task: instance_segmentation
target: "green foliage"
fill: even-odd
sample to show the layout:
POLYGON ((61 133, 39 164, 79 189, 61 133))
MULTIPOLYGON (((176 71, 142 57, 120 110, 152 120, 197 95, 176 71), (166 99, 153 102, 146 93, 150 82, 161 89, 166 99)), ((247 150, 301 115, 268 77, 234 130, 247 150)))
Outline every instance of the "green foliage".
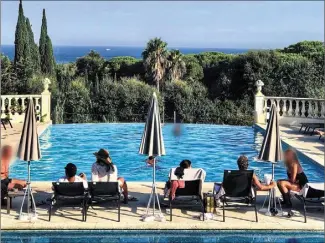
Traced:
POLYGON ((41 69, 42 73, 51 75, 54 74, 55 69, 55 65, 56 65, 53 53, 53 49, 51 40, 47 32, 47 21, 46 16, 45 9, 43 9, 41 32, 39 43, 39 52, 41 65, 41 69))
POLYGON ((65 111, 65 121, 68 121, 74 123, 83 123, 90 122, 91 120, 90 112, 91 110, 91 105, 90 93, 86 86, 84 79, 85 78, 77 78, 71 82, 69 89, 66 94, 69 98, 65 100, 64 113, 65 111))
POLYGON ((184 76, 184 79, 189 81, 198 80, 198 81, 203 79, 204 75, 203 71, 203 67, 201 65, 199 61, 194 55, 190 54, 191 55, 184 55, 183 57, 184 63, 185 61, 186 72, 184 76))
POLYGON ((34 75, 32 78, 28 79, 27 84, 27 89, 25 93, 28 94, 39 94, 43 92, 44 90, 44 86, 43 81, 45 77, 41 75, 34 75))
POLYGON ((1 63, 1 94, 5 94, 3 95, 9 94, 13 94, 17 93, 17 79, 15 78, 14 71, 14 65, 13 65, 8 57, 1 54, 0 53, 1 63))
POLYGON ((186 65, 183 59, 183 57, 182 53, 178 50, 171 50, 168 56, 167 61, 167 76, 169 80, 175 80, 180 79, 185 75, 186 71, 186 65))
POLYGON ((145 74, 145 72, 142 60, 139 60, 133 57, 126 56, 123 56, 119 57, 115 57, 111 59, 108 61, 108 65, 111 77, 116 81, 124 77, 130 77, 137 76, 141 78, 144 78, 145 74))
POLYGON ((96 76, 98 80, 102 80, 108 74, 108 70, 107 63, 104 58, 100 56, 100 54, 92 50, 90 53, 83 57, 77 59, 76 64, 76 75, 80 76, 85 77, 86 83, 88 87, 94 88, 96 84, 96 76))
POLYGON ((155 84, 158 90, 159 90, 160 83, 161 83, 165 76, 166 70, 167 66, 168 68, 168 63, 167 59, 169 54, 167 48, 167 43, 163 41, 159 38, 155 38, 150 40, 149 41, 146 47, 142 53, 143 61, 146 73, 149 80, 155 84))
POLYGON ((15 43, 14 41, 15 47, 15 54, 14 61, 15 65, 18 62, 23 62, 23 60, 26 60, 26 48, 28 48, 28 38, 24 13, 22 3, 22 1, 20 0, 19 5, 18 19, 17 21, 15 35, 15 43))
POLYGON ((35 42, 34 40, 34 36, 30 22, 28 18, 26 18, 26 30, 28 38, 28 43, 30 54, 30 56, 32 68, 34 72, 38 72, 40 69, 40 60, 38 47, 35 42))

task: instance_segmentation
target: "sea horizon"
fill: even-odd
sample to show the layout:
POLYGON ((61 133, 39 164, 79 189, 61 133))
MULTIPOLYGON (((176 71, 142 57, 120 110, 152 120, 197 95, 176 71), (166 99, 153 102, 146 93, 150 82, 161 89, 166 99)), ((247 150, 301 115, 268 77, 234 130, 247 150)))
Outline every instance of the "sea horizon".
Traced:
MULTIPOLYGON (((145 47, 135 46, 115 46, 111 45, 103 46, 92 45, 84 46, 58 45, 54 45, 53 48, 55 59, 57 63, 64 63, 75 62, 79 58, 88 54, 92 50, 97 52, 104 58, 109 60, 109 59, 120 56, 130 56, 138 59, 142 58, 141 54, 145 47)), ((170 47, 167 49, 175 49, 179 50, 184 54, 197 54, 203 52, 221 52, 227 54, 240 54, 245 53, 251 50, 263 50, 260 48, 226 48, 204 47, 170 47)), ((14 56, 14 45, 1 45, 1 53, 13 60, 14 56)))

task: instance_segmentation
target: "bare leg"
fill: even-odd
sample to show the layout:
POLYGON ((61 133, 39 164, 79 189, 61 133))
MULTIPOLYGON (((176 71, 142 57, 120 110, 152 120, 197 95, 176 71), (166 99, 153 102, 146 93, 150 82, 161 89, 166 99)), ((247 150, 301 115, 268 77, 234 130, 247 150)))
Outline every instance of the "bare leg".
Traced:
POLYGON ((277 182, 278 186, 278 187, 282 194, 288 193, 290 191, 300 191, 300 189, 301 189, 299 185, 295 183, 292 183, 286 180, 282 180, 277 182))
POLYGON ((122 182, 120 183, 120 187, 123 189, 124 201, 126 203, 127 203, 128 197, 128 189, 127 184, 124 178, 123 177, 119 177, 118 180, 118 181, 122 182))
POLYGON ((17 179, 12 179, 8 186, 8 190, 10 190, 14 188, 16 188, 20 190, 24 188, 25 186, 26 188, 26 181, 17 179))

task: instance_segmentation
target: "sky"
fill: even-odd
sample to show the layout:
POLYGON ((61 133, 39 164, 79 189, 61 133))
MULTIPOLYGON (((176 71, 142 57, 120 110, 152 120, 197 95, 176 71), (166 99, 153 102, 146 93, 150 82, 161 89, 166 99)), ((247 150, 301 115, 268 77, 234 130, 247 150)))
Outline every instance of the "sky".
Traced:
MULTIPOLYGON (((228 2, 214 1, 205 2, 201 1, 186 2, 156 1, 152 2, 146 1, 122 1, 118 2, 108 1, 25 1, 23 4, 25 16, 30 19, 37 44, 39 38, 42 14, 42 8, 46 9, 48 25, 48 32, 54 45, 87 46, 144 46, 149 39, 155 37, 160 37, 172 47, 203 47, 226 48, 280 48, 304 40, 324 40, 324 2, 300 1, 292 1, 288 2, 278 1, 269 2, 255 1, 228 2)), ((18 1, 2 1, 1 10, 1 44, 13 44, 18 12, 18 1)))

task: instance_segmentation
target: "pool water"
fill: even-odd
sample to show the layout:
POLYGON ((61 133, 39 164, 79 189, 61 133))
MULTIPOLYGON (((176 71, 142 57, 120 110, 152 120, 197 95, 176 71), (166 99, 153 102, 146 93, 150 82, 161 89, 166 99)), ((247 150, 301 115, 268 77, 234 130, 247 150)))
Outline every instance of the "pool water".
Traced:
MULTIPOLYGON (((119 175, 130 181, 150 181, 152 177, 152 168, 147 166, 145 162, 146 157, 138 154, 144 124, 111 124, 75 124, 53 125, 46 129, 40 137, 42 160, 32 162, 31 169, 32 181, 53 181, 64 175, 64 168, 67 163, 71 162, 76 164, 78 168, 78 173, 83 172, 90 178, 91 166, 95 159, 93 153, 102 148, 109 149, 113 162, 117 165, 119 175)), ((250 168, 256 170, 257 174, 271 173, 271 164, 252 160, 258 154, 263 138, 260 132, 251 127, 238 126, 185 124, 182 128, 182 134, 178 136, 173 136, 173 124, 165 124, 163 130, 166 152, 166 156, 160 157, 157 170, 157 181, 166 181, 170 168, 178 166, 181 160, 188 159, 192 161, 192 166, 205 169, 207 173, 206 181, 222 181, 224 169, 237 169, 236 161, 239 155, 243 154, 248 156, 250 160, 250 168)), ((301 158, 302 165, 310 181, 324 181, 324 171, 317 165, 301 158)), ((15 161, 10 170, 10 176, 14 178, 27 178, 27 163, 23 161, 15 161)), ((282 163, 278 163, 275 169, 276 179, 286 178, 286 173, 282 163)))
POLYGON ((319 231, 314 232, 288 231, 253 231, 249 230, 245 231, 230 231, 214 230, 206 231, 196 230, 192 231, 184 230, 170 231, 172 230, 154 231, 126 231, 122 230, 110 231, 112 230, 104 231, 64 231, 3 231, 1 235, 1 243, 22 243, 68 243, 105 243, 163 243, 232 243, 236 242, 245 243, 314 243, 320 243, 324 242, 324 233, 319 231))

